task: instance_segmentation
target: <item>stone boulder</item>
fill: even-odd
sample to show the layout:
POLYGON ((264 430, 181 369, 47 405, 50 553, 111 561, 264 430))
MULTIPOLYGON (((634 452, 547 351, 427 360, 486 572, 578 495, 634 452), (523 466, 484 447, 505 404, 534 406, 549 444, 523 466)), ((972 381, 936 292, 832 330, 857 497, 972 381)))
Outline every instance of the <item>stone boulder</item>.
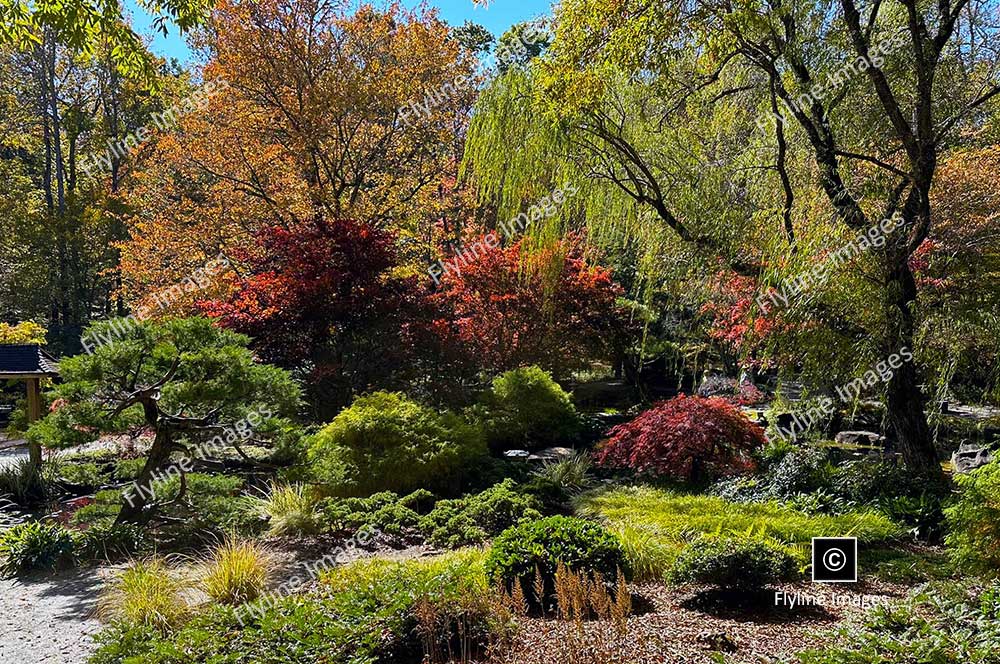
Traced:
POLYGON ((989 463, 994 459, 991 450, 987 447, 966 442, 963 442, 957 451, 953 453, 951 461, 956 474, 967 473, 972 471, 989 463))
POLYGON ((873 446, 881 446, 885 441, 884 437, 877 433, 868 431, 843 431, 836 434, 835 438, 835 442, 839 444, 846 445, 873 446))
POLYGON ((529 461, 553 462, 557 462, 571 457, 575 454, 575 450, 565 447, 550 447, 538 451, 528 457, 529 461))

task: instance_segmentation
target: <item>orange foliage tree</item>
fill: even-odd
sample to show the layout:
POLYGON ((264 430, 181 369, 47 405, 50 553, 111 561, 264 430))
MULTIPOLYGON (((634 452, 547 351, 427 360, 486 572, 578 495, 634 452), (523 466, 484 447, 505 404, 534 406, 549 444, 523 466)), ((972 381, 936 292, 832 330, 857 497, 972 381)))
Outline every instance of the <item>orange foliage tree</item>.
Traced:
MULTIPOLYGON (((122 247, 123 290, 132 303, 176 283, 220 254, 231 256, 253 254, 255 236, 263 227, 312 225, 322 230, 324 219, 354 218, 397 234, 404 259, 412 265, 425 264, 443 228, 460 223, 463 193, 457 182, 457 165, 466 118, 476 90, 475 55, 451 38, 448 26, 431 11, 408 11, 395 4, 381 11, 365 6, 351 14, 347 2, 268 0, 253 3, 219 0, 200 44, 208 55, 203 77, 220 88, 202 107, 181 116, 176 129, 159 133, 146 148, 144 161, 134 178, 129 200, 137 212, 130 221, 131 240, 122 247)), ((234 259, 233 270, 205 291, 177 303, 177 308, 190 310, 196 300, 228 293, 248 267, 234 259)))

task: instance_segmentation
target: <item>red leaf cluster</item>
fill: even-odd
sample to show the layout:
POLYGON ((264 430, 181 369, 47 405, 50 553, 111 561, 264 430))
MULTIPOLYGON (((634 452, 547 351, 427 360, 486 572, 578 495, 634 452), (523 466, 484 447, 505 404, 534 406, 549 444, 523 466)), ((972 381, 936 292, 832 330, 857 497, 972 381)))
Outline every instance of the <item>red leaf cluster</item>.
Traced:
POLYGON ((265 360, 290 365, 309 358, 317 347, 341 331, 355 327, 371 316, 388 297, 385 274, 396 264, 393 236, 352 220, 339 219, 319 225, 292 228, 270 227, 260 233, 254 254, 240 257, 251 265, 251 271, 228 301, 201 302, 201 309, 223 325, 255 337, 257 348, 265 360))
POLYGON ((762 429, 748 420, 740 411, 722 399, 680 395, 676 398, 658 403, 631 421, 613 428, 609 433, 610 438, 597 454, 597 462, 606 467, 631 469, 636 472, 675 480, 695 482, 752 471, 755 465, 750 454, 765 444, 766 440, 762 429))
POLYGON ((441 288, 432 298, 440 317, 432 323, 439 342, 464 356, 462 362, 479 370, 497 373, 518 367, 536 364, 559 375, 611 356, 623 333, 627 318, 616 302, 624 292, 613 280, 609 270, 586 263, 579 239, 572 238, 557 244, 539 255, 525 258, 522 244, 490 248, 486 242, 474 243, 480 250, 462 261, 458 271, 450 270, 442 280, 441 288))

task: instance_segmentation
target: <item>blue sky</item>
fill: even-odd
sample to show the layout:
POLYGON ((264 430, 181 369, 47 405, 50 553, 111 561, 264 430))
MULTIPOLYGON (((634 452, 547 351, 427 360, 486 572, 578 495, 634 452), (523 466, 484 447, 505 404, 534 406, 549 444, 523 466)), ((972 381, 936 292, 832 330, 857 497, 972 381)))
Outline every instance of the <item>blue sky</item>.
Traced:
MULTIPOLYGON (((428 0, 427 4, 438 8, 443 19, 454 25, 460 25, 468 20, 481 24, 498 37, 515 23, 533 18, 547 13, 551 4, 550 0, 493 0, 489 7, 475 6, 471 0, 428 0)), ((176 58, 182 62, 189 62, 193 56, 182 38, 178 35, 175 27, 170 25, 170 33, 165 37, 157 34, 153 37, 152 50, 160 56, 176 58)), ((137 32, 143 35, 150 35, 151 17, 138 7, 135 0, 126 0, 126 4, 132 12, 134 26, 137 32)), ((414 8, 419 4, 419 0, 405 0, 405 4, 414 8)))

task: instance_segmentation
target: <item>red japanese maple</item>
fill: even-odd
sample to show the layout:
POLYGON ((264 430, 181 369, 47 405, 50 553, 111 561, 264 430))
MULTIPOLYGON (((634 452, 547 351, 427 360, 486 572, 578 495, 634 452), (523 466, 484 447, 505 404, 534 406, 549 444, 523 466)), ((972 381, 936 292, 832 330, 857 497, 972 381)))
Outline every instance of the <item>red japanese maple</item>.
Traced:
POLYGON ((636 472, 683 481, 696 482, 751 471, 754 467, 751 453, 766 443, 763 430, 751 422, 737 409, 721 398, 705 398, 681 395, 671 400, 660 402, 631 421, 613 428, 609 433, 610 438, 597 454, 597 462, 606 467, 631 469, 636 472))
POLYGON ((260 233, 256 250, 238 258, 250 265, 250 272, 229 300, 201 303, 202 310, 225 326, 253 336, 257 350, 266 360, 288 365, 309 358, 318 347, 338 333, 356 326, 371 315, 380 298, 385 295, 384 274, 396 264, 392 236, 354 221, 341 219, 319 225, 293 228, 270 227, 260 233))
POLYGON ((495 373, 534 363, 559 374, 584 366, 596 359, 609 358, 623 334, 628 319, 616 303, 623 291, 613 280, 609 270, 588 264, 584 259, 582 245, 577 239, 571 238, 530 259, 522 255, 522 243, 490 249, 485 242, 475 243, 481 250, 463 260, 443 278, 441 289, 432 298, 441 315, 432 325, 439 342, 464 356, 463 362, 480 370, 495 373))

